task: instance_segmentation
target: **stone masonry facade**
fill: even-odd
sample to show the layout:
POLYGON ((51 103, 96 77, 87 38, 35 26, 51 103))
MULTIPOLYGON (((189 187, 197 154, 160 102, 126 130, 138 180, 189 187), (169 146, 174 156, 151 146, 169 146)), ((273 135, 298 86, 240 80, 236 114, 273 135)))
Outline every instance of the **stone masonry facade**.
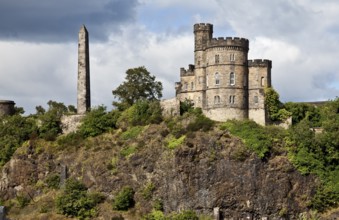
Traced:
POLYGON ((266 125, 267 121, 267 114, 264 103, 265 96, 264 89, 271 86, 271 74, 272 62, 268 60, 257 59, 253 60, 248 60, 249 41, 243 38, 233 38, 229 37, 225 38, 213 38, 213 24, 200 23, 194 25, 194 36, 195 40, 194 59, 194 65, 190 64, 188 69, 180 68, 180 81, 175 84, 177 102, 172 101, 170 102, 163 101, 162 104, 165 113, 178 114, 175 110, 180 109, 172 104, 179 103, 189 99, 194 105, 194 107, 200 107, 205 115, 213 120, 220 121, 225 121, 229 119, 235 119, 240 120, 249 118, 262 125, 266 125))

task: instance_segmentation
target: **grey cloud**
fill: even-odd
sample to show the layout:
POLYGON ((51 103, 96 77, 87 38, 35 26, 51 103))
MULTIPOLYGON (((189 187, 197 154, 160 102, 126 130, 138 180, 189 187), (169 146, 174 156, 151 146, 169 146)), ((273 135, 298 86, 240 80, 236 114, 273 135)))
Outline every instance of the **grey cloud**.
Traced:
POLYGON ((91 40, 97 40, 99 41, 107 39, 108 33, 113 31, 118 31, 120 25, 134 20, 136 14, 135 10, 138 5, 138 0, 106 0, 102 1, 82 0, 65 0, 51 1, 29 0, 23 2, 19 0, 0 0, 0 39, 5 40, 13 40, 39 42, 58 42, 73 41, 81 25, 84 23, 91 32, 91 40))

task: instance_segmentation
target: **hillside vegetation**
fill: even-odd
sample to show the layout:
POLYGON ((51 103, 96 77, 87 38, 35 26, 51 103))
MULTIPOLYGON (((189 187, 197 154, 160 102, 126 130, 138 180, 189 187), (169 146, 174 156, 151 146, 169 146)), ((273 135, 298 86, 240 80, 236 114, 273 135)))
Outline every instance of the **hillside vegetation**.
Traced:
POLYGON ((74 107, 50 101, 48 111, 38 106, 36 114, 28 116, 18 114, 1 118, 0 129, 0 162, 2 171, 0 177, 0 191, 1 203, 7 207, 11 219, 66 219, 74 217, 81 219, 121 219, 125 218, 134 219, 211 219, 214 207, 219 207, 223 217, 242 216, 261 217, 316 218, 337 208, 339 200, 339 98, 317 108, 304 104, 288 103, 283 107, 292 113, 294 124, 290 129, 286 130, 273 126, 262 127, 251 121, 228 121, 224 123, 216 123, 205 117, 199 109, 193 109, 186 103, 181 116, 162 118, 159 101, 138 101, 126 109, 109 111, 103 106, 95 108, 85 116, 82 124, 76 133, 61 135, 60 119, 63 114, 74 114, 74 107), (318 133, 313 130, 313 126, 322 127, 322 132, 318 133))

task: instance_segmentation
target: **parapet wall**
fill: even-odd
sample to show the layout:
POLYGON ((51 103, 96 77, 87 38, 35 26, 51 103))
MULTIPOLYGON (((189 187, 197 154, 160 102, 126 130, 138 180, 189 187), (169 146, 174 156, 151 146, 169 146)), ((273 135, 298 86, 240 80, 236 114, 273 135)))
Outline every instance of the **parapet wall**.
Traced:
POLYGON ((272 62, 271 60, 263 59, 265 60, 261 59, 256 59, 252 60, 248 60, 248 67, 265 67, 272 68, 272 62))
POLYGON ((197 24, 194 24, 194 34, 197 31, 207 31, 213 33, 213 25, 208 23, 201 23, 197 24))
POLYGON ((11 115, 13 115, 15 112, 14 105, 15 107, 15 102, 10 100, 0 100, 0 116, 11 115))
POLYGON ((180 76, 190 76, 194 75, 194 71, 195 67, 194 65, 190 64, 188 69, 187 70, 184 68, 180 68, 180 76))
POLYGON ((249 46, 249 40, 245 38, 233 37, 235 38, 229 37, 225 37, 227 38, 221 37, 217 37, 219 38, 212 38, 210 42, 208 42, 207 47, 227 47, 225 46, 232 47, 240 47, 245 49, 248 50, 249 46))

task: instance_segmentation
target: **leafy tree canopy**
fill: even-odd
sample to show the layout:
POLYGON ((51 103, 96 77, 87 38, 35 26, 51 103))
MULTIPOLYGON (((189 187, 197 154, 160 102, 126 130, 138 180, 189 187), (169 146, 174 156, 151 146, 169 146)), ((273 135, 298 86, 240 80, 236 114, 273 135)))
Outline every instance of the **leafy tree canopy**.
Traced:
POLYGON ((112 92, 115 98, 118 98, 118 102, 114 101, 113 104, 115 106, 121 111, 127 109, 139 100, 159 100, 162 96, 162 91, 163 87, 161 82, 155 80, 155 76, 152 76, 148 70, 143 66, 127 70, 126 73, 125 81, 114 90, 112 92))

